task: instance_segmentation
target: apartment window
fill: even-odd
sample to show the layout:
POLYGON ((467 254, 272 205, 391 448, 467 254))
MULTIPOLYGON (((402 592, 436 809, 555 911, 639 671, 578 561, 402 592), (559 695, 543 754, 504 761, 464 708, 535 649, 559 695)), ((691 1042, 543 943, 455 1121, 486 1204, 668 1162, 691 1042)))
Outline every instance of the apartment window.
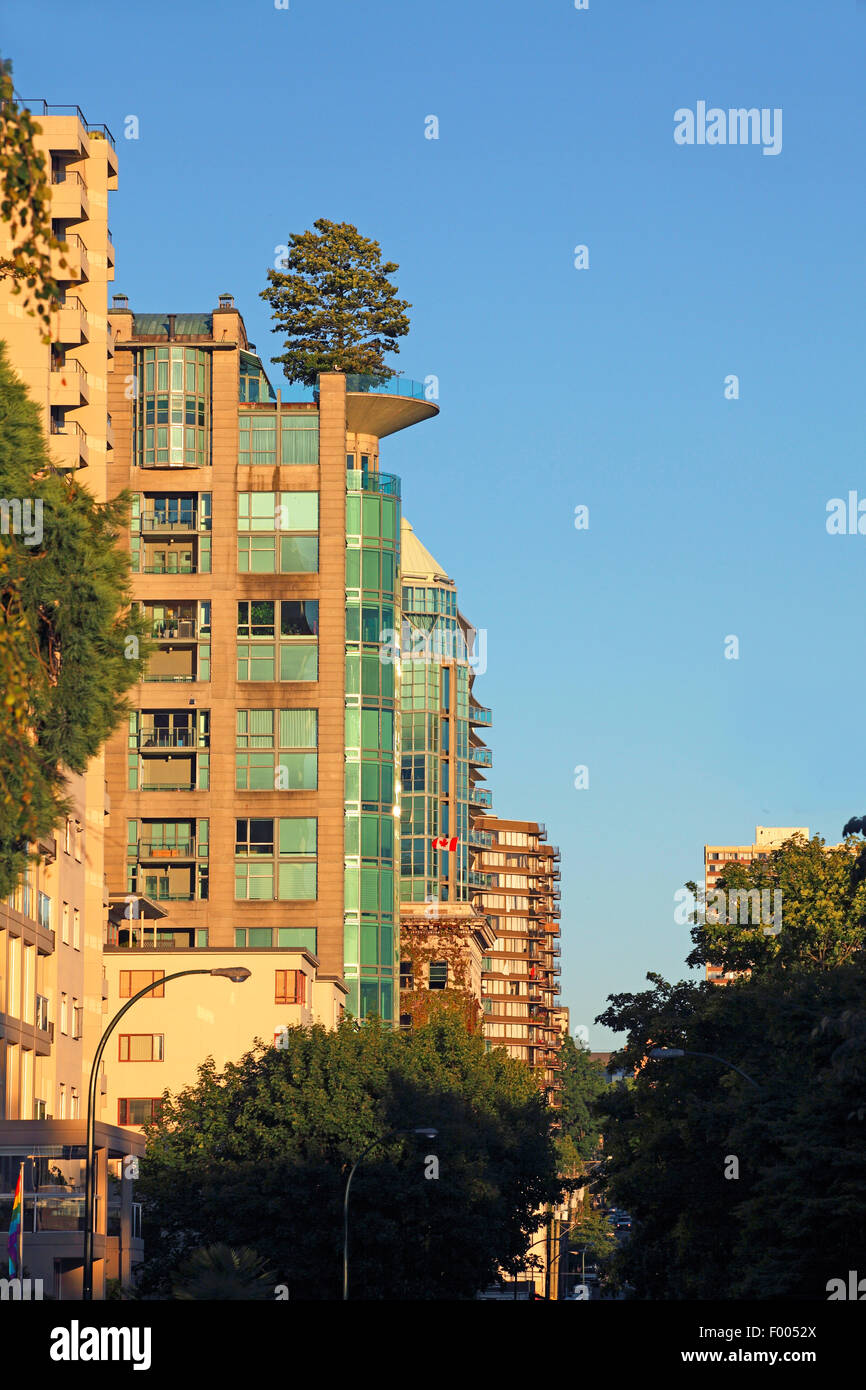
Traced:
POLYGON ((73 911, 73 948, 80 951, 81 947, 81 933, 80 910, 76 908, 73 911))
MULTIPOLYGON (((130 998, 147 985, 163 979, 165 974, 164 970, 132 970, 120 972, 119 983, 119 998, 130 998)), ((164 998, 164 986, 160 985, 153 989, 148 997, 153 998, 164 998)))
POLYGON ((318 600, 288 600, 278 603, 273 600, 251 600, 238 602, 237 633, 237 680, 242 681, 309 681, 318 679, 318 600))
POLYGON ((401 990, 410 990, 414 989, 414 981, 412 961, 407 960, 400 963, 400 986, 401 990))
POLYGON ((150 1123, 158 1117, 162 1102, 161 1096, 152 1098, 122 1098, 118 1100, 118 1125, 145 1125, 150 1123))
POLYGON ((446 961, 431 961, 429 968, 429 989, 446 989, 448 981, 448 965, 446 961))
POLYGON ((65 901, 62 905, 62 942, 69 945, 70 939, 70 907, 65 901))
POLYGON ((48 895, 40 891, 38 894, 37 913, 37 918, 41 927, 47 930, 51 930, 51 900, 48 895))
POLYGON ((238 493, 238 571, 242 573, 291 573, 314 572, 318 571, 318 493, 270 492, 238 493))
POLYGON ((317 755, 316 750, 318 713, 315 709, 296 710, 238 710, 236 729, 236 790, 314 790, 317 786, 317 755))
POLYGON ((164 1060, 164 1035, 158 1034, 120 1034, 118 1042, 118 1061, 123 1062, 151 1062, 164 1060))
POLYGON ((59 1104, 58 1108, 59 1114, 58 1116, 61 1121, 67 1118, 66 1112, 67 1106, 66 1088, 65 1083, 60 1083, 59 1088, 59 1104))
POLYGON ((68 996, 64 991, 61 995, 60 1024, 60 1028, 61 1034, 67 1035, 69 1030, 68 1027, 69 1020, 68 1011, 68 996))
POLYGON ((72 851, 72 825, 71 818, 67 818, 65 824, 65 832, 64 847, 65 853, 70 854, 72 851))
POLYGON ((83 828, 77 820, 74 824, 74 856, 77 862, 81 862, 82 856, 82 850, 83 828))
POLYGON ((82 1006, 77 999, 73 999, 72 1010, 72 1035, 74 1039, 80 1040, 82 1036, 83 1012, 82 1006))
POLYGON ((275 974, 275 1004, 295 1004, 304 1005, 306 1001, 306 976, 302 970, 277 970, 275 974))
POLYGON ((277 819, 244 818, 236 821, 235 863, 236 867, 235 899, 315 900, 317 892, 317 821, 311 817, 293 817, 277 819))
MULTIPOLYGON (((272 948, 274 935, 274 928, 235 928, 235 947, 244 948, 272 948)), ((277 942, 282 946, 283 942, 277 942)))
POLYGON ((71 1110, 70 1119, 80 1119, 80 1098, 78 1090, 74 1086, 71 1090, 71 1110))

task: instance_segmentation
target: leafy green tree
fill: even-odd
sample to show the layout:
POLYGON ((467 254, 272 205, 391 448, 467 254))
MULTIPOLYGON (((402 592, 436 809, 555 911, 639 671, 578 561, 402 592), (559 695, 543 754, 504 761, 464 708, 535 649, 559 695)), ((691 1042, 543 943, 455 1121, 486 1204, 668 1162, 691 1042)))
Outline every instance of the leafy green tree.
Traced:
POLYGON ((629 1036, 620 1058, 637 1073, 633 1088, 614 1088, 605 1099, 608 1185, 615 1200, 632 1213, 632 1236, 614 1259, 618 1274, 646 1299, 824 1298, 827 1281, 866 1262, 866 1168, 863 1123, 858 1114, 865 1062, 863 1034, 855 1026, 840 1038, 838 1022, 862 1012, 866 964, 861 956, 834 968, 759 973, 722 989, 706 984, 669 984, 656 975, 648 976, 653 988, 640 994, 615 996, 598 1021, 629 1036), (758 1089, 718 1062, 691 1056, 665 1061, 647 1060, 650 1048, 663 1046, 716 1054, 739 1067, 760 1084, 758 1089))
POLYGON ((11 62, 0 60, 0 216, 11 244, 8 255, 0 256, 0 277, 14 280, 13 294, 23 294, 22 302, 29 316, 41 318, 47 335, 51 312, 59 303, 59 286, 51 273, 51 250, 66 250, 66 244, 53 236, 51 228, 51 195, 44 156, 36 147, 35 138, 41 129, 27 110, 19 107, 15 97, 11 62))
POLYGON ((600 1064, 592 1059, 588 1048, 577 1044, 571 1036, 565 1036, 560 1051, 560 1059, 562 1063, 562 1083, 559 1112, 560 1134, 563 1142, 569 1142, 575 1154, 584 1161, 599 1158, 601 1136, 601 1113, 597 1104, 607 1090, 605 1075, 600 1064))
POLYGON ((268 269, 269 286, 260 293, 271 307, 275 330, 285 334, 285 352, 271 360, 282 364, 288 380, 314 385, 320 372, 333 371, 391 377, 395 373, 384 364, 384 352, 399 352, 398 339, 409 332, 408 303, 400 299, 390 278, 399 268, 396 262, 382 262, 380 243, 362 236, 354 225, 320 218, 314 224, 315 230, 291 235, 284 269, 268 269))
POLYGON ((573 1220, 569 1233, 569 1245, 572 1250, 578 1251, 583 1250, 588 1260, 607 1262, 617 1250, 617 1242, 610 1223, 603 1211, 584 1203, 578 1210, 578 1216, 573 1220))
POLYGON ((129 610, 128 558, 118 543, 128 510, 128 496, 100 504, 75 479, 62 477, 52 469, 36 408, 10 367, 0 343, 0 497, 9 508, 10 524, 0 536, 0 873, 0 897, 11 891, 27 863, 29 843, 51 830, 65 809, 65 783, 68 771, 81 773, 125 712, 124 692, 141 677, 147 653, 142 616, 129 610))
POLYGON ((395 1033, 373 1019, 359 1030, 349 1021, 333 1032, 320 1027, 288 1029, 285 1049, 261 1045, 218 1074, 211 1059, 200 1068, 197 1083, 169 1099, 151 1129, 139 1187, 146 1213, 144 1291, 168 1296, 179 1265, 192 1248, 219 1242, 253 1246, 289 1288, 291 1299, 336 1299, 342 1290, 342 1198, 350 1167, 367 1150, 352 1183, 350 1215, 350 1296, 357 1298, 469 1298, 526 1254, 540 1221, 538 1210, 561 1196, 550 1112, 527 1069, 500 1049, 486 1053, 482 1039, 468 1034, 460 1020, 444 1016, 409 1033, 395 1033), (420 1127, 436 1128, 436 1139, 404 1133, 420 1127))
POLYGON ((218 1244, 193 1251, 182 1263, 172 1289, 172 1298, 183 1301, 274 1301, 276 1280, 273 1273, 255 1250, 245 1247, 237 1249, 224 1244, 218 1244))
POLYGON ((768 858, 747 864, 729 863, 716 888, 727 896, 728 912, 719 911, 720 922, 710 920, 721 906, 708 899, 705 924, 698 922, 690 932, 695 946, 686 963, 694 967, 712 963, 731 971, 751 970, 757 974, 794 969, 830 969, 854 957, 866 944, 866 886, 859 869, 866 846, 856 835, 848 836, 841 847, 827 847, 822 837, 816 834, 809 840, 797 835, 769 853, 768 858), (775 892, 781 895, 781 929, 775 935, 755 920, 762 891, 766 905, 773 905, 775 892), (738 892, 738 922, 729 925, 731 892, 738 892), (748 925, 741 920, 748 914, 745 894, 752 893, 748 925))

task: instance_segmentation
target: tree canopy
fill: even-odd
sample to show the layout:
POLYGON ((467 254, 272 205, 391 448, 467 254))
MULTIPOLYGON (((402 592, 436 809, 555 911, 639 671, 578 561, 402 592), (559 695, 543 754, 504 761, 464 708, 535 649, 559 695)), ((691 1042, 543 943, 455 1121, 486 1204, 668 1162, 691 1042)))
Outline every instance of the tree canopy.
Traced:
POLYGON ((128 497, 98 504, 84 486, 53 471, 36 409, 7 361, 4 345, 0 344, 0 497, 4 511, 0 531, 0 783, 0 897, 11 891, 27 863, 28 845, 53 828, 65 808, 64 787, 67 770, 81 773, 124 713, 124 692, 141 677, 145 656, 143 618, 129 609, 128 558, 118 543, 127 514, 128 497))
POLYGON ((45 156, 36 148, 35 138, 41 129, 26 109, 20 107, 15 98, 11 63, 0 59, 0 215, 12 244, 8 254, 0 257, 0 277, 14 280, 13 292, 21 295, 27 315, 41 318, 47 336, 51 312, 59 304, 59 287, 52 273, 51 250, 66 250, 66 244, 53 236, 51 226, 51 191, 46 172, 45 156))
POLYGON ((197 1083, 167 1100, 149 1135, 139 1186, 146 1218, 143 1290, 166 1297, 186 1256, 199 1246, 217 1244, 252 1247, 296 1299, 337 1299, 341 1293, 342 1201, 349 1168, 368 1149, 352 1183, 350 1214, 350 1296, 357 1298, 469 1298, 495 1278, 499 1268, 517 1269, 540 1223, 540 1208, 560 1197, 551 1113, 526 1067, 467 1032, 459 1020, 444 1016, 407 1033, 396 1033, 373 1019, 360 1030, 350 1021, 331 1032, 319 1026, 288 1029, 285 1048, 259 1045, 219 1074, 211 1059, 200 1068, 197 1083), (436 1139, 405 1133, 421 1126, 437 1129, 436 1139))
POLYGON ((866 882, 862 876, 866 843, 853 833, 839 846, 828 846, 819 834, 808 840, 796 835, 762 859, 748 864, 730 862, 716 885, 719 892, 729 895, 740 890, 765 895, 765 903, 772 903, 777 892, 781 909, 781 928, 777 934, 766 933, 760 924, 726 921, 732 913, 720 914, 720 922, 709 920, 716 914, 709 904, 705 923, 697 922, 691 933, 695 948, 686 961, 691 966, 717 964, 729 971, 750 970, 757 974, 795 969, 831 968, 853 958, 866 945, 866 882))
POLYGON ((260 293, 271 307, 275 331, 285 334, 285 352, 271 360, 282 365, 287 379, 314 386, 319 372, 334 371, 391 377, 394 370, 385 365, 384 352, 399 352, 398 339, 409 333, 408 303, 400 299, 396 288, 389 279, 399 268, 396 262, 382 262, 379 242, 363 237, 353 224, 316 219, 314 229, 290 236, 283 269, 268 269, 268 287, 260 293))

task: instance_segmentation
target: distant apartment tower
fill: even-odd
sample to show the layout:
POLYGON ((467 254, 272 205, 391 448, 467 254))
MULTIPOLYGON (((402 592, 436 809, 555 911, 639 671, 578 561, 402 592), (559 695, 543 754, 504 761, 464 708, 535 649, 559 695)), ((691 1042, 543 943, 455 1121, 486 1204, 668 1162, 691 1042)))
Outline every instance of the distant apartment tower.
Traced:
MULTIPOLYGON (((796 834, 809 839, 809 827, 772 827, 756 826, 754 843, 747 845, 704 845, 704 873, 706 894, 711 893, 725 870, 727 864, 734 862, 746 864, 769 857, 771 852, 796 834)), ((706 977, 708 981, 718 985, 726 985, 746 972, 725 970, 720 966, 706 964, 706 977)))
POLYGON ((402 524, 402 626, 399 632, 401 711, 401 1025, 407 1026, 428 1016, 435 996, 464 1006, 467 1026, 475 1031, 482 1021, 482 960, 494 937, 486 917, 473 906, 472 896, 478 877, 471 866, 477 837, 471 827, 471 795, 493 758, 478 732, 481 710, 471 693, 481 654, 478 635, 459 610, 455 582, 422 543, 405 517, 402 524))
POLYGON ((118 1115, 144 1114, 180 1055, 195 1055, 184 1035, 173 1044, 169 1030, 199 1030, 203 1052, 233 1048, 241 1035, 270 1037, 291 1022, 337 1018, 343 999, 354 1016, 397 1019, 399 891, 399 667, 381 660, 381 632, 400 628, 400 479, 379 469, 380 440, 439 411, 414 382, 323 373, 313 400, 285 398, 271 384, 230 295, 208 313, 138 314, 118 300, 112 313, 118 363, 112 400, 117 456, 113 490, 130 489, 134 596, 148 617, 157 649, 133 698, 128 725, 108 747, 113 826, 108 851, 113 906, 105 955, 112 1001, 132 989, 134 972, 230 956, 247 964, 257 979, 230 991, 218 982, 197 996, 195 1014, 157 998, 148 1003, 142 1050, 163 1048, 164 1065, 154 1056, 116 1082, 118 1115), (241 1011, 243 1027, 222 1028, 228 1011, 241 1011))
POLYGON ((546 827, 540 823, 489 816, 480 817, 473 826, 477 837, 490 837, 476 847, 475 872, 485 876, 485 886, 475 889, 475 904, 488 916, 496 937, 484 961, 484 1034, 490 1046, 505 1046, 510 1055, 526 1060, 552 1098, 559 1088, 562 1012, 557 1000, 561 970, 560 922, 560 850, 546 843, 546 827))

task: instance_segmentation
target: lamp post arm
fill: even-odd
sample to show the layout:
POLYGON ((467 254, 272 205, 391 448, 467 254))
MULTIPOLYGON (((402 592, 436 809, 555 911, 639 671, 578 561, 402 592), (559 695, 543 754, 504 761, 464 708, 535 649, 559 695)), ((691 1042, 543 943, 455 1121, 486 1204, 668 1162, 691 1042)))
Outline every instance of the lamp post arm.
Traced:
POLYGON ((758 1090, 761 1089, 760 1085, 751 1077, 741 1069, 727 1059, 723 1058, 716 1054, 714 1054, 683 1049, 684 1055, 688 1055, 712 1059, 733 1070, 739 1074, 758 1090))
POLYGON ((92 1063, 88 1088, 86 1143, 83 1285, 82 1296, 84 1301, 93 1301, 93 1232, 95 1197, 94 1148, 96 1090, 99 1066, 110 1036, 118 1022, 139 999, 170 981, 184 976, 198 974, 210 974, 211 970, 199 968, 177 972, 154 981, 137 992, 113 1017, 103 1032, 92 1063))

